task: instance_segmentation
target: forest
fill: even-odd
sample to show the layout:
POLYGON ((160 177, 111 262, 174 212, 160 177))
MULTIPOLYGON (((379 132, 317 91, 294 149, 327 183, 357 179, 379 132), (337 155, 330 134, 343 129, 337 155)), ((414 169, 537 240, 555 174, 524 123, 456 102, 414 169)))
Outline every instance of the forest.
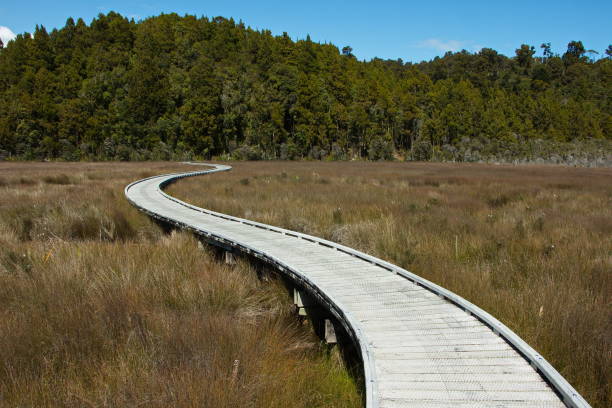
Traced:
POLYGON ((378 59, 359 61, 350 47, 312 42, 311 37, 295 41, 285 33, 276 36, 267 30, 256 30, 232 19, 164 14, 137 22, 114 12, 101 14, 90 23, 69 18, 63 28, 50 31, 38 25, 34 33, 20 34, 7 44, 0 44, 0 160, 103 160, 256 159, 371 160, 502 161, 598 162, 612 162, 612 106, 612 46, 599 52, 588 49, 579 41, 571 41, 562 55, 553 54, 550 43, 517 46, 515 57, 507 57, 488 47, 475 53, 460 51, 420 63, 378 59))

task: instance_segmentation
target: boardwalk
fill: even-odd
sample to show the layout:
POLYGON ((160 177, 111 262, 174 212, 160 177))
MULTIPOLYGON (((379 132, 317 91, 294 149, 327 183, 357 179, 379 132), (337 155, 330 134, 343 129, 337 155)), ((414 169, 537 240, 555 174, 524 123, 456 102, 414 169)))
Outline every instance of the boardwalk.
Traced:
POLYGON ((169 196, 162 191, 163 186, 177 178, 228 170, 228 166, 217 165, 213 170, 151 177, 131 184, 124 191, 131 203, 151 216, 193 231, 212 243, 237 250, 260 258, 291 278, 329 310, 344 327, 361 351, 366 382, 366 405, 371 408, 420 407, 428 408, 467 407, 589 407, 579 394, 539 355, 506 327, 485 312, 453 293, 396 266, 346 247, 313 237, 201 209, 169 196))

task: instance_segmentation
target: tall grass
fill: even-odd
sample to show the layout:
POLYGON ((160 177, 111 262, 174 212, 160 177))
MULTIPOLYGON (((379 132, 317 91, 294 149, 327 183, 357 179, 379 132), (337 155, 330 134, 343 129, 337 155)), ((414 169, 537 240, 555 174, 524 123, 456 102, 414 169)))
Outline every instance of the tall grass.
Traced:
POLYGON ((298 324, 284 288, 276 281, 261 283, 249 265, 243 262, 231 267, 217 262, 211 253, 198 247, 196 239, 185 233, 162 234, 161 229, 128 205, 123 196, 123 187, 132 180, 152 174, 173 171, 186 167, 160 163, 147 164, 147 172, 141 171, 142 164, 0 164, 0 284, 0 406, 43 407, 69 406, 288 407, 354 407, 362 405, 359 390, 340 359, 329 353, 307 327, 298 324))
POLYGON ((171 194, 202 207, 316 235, 350 246, 398 264, 461 295, 496 316, 540 352, 596 407, 611 407, 612 331, 610 305, 612 289, 612 209, 611 170, 542 166, 510 166, 386 163, 328 163, 240 162, 232 172, 181 181, 170 188, 171 194))

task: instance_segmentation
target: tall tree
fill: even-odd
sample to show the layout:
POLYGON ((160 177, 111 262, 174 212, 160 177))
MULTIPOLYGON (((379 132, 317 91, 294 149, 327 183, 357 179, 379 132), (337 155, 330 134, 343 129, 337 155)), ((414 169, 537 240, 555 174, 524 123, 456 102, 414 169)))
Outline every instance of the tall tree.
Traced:
POLYGON ((570 41, 567 46, 567 51, 563 54, 562 58, 566 66, 572 65, 579 62, 585 62, 586 58, 584 55, 586 52, 585 48, 581 41, 570 41))
POLYGON ((541 48, 543 49, 543 55, 545 60, 554 56, 553 55, 551 48, 551 44, 550 42, 548 43, 542 43, 540 47, 541 48))
POLYGON ((522 44, 520 48, 516 49, 515 54, 516 52, 516 59, 520 67, 522 67, 525 73, 530 69, 533 63, 533 56, 535 53, 535 48, 526 44, 522 44))

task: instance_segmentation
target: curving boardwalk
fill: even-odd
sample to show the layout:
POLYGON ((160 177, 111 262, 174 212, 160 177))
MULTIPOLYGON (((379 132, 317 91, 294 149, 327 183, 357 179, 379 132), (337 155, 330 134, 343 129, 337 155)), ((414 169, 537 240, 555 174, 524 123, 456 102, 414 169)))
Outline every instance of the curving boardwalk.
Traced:
POLYGON ((528 407, 590 407, 587 403, 548 362, 505 326, 487 313, 455 294, 396 266, 349 248, 314 237, 202 209, 173 198, 162 191, 163 187, 179 178, 230 170, 229 166, 211 165, 211 170, 157 176, 137 181, 125 187, 125 195, 132 204, 153 217, 193 231, 211 243, 260 258, 291 278, 336 317, 361 351, 366 387, 366 404, 368 408, 420 407, 429 408, 456 407, 464 408, 481 407, 511 408, 528 407))

